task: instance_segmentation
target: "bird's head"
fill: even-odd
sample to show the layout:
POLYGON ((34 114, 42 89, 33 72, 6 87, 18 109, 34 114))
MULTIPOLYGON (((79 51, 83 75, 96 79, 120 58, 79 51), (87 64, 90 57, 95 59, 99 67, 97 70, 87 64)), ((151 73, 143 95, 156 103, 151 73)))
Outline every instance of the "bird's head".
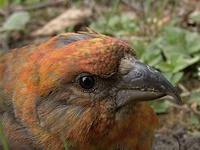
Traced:
POLYGON ((52 132, 56 132, 61 129, 67 131, 79 134, 84 133, 86 135, 89 130, 96 130, 93 128, 98 127, 103 133, 103 126, 97 124, 101 124, 102 118, 106 118, 108 126, 125 114, 130 116, 132 113, 129 114, 127 108, 131 109, 142 101, 147 101, 156 99, 168 95, 172 96, 180 103, 181 99, 177 91, 158 71, 136 59, 136 55, 133 49, 123 42, 117 39, 102 35, 91 30, 89 33, 69 33, 58 36, 43 44, 43 48, 52 49, 47 51, 39 62, 40 66, 39 70, 40 74, 39 88, 38 92, 40 96, 37 103, 37 111, 41 126, 45 127, 52 132))

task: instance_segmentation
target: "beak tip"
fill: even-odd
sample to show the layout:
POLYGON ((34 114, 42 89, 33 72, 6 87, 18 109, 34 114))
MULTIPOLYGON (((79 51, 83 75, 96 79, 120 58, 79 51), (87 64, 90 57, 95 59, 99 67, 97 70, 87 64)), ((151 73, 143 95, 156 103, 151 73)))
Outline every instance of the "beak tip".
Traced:
POLYGON ((179 95, 177 98, 178 104, 183 105, 183 101, 179 95))
POLYGON ((183 105, 183 102, 180 96, 175 98, 174 98, 177 102, 179 105, 183 105))
POLYGON ((177 87, 176 85, 174 88, 174 90, 171 95, 169 92, 169 96, 170 95, 179 103, 177 104, 183 105, 183 101, 180 95, 179 94, 177 87))

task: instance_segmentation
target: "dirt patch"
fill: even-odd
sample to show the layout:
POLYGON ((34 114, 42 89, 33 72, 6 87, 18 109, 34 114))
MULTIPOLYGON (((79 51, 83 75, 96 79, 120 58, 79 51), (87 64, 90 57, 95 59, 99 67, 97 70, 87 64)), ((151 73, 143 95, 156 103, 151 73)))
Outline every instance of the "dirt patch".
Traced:
POLYGON ((160 125, 156 131, 153 144, 151 150, 200 150, 200 132, 198 128, 195 128, 194 124, 191 123, 192 112, 188 112, 187 110, 179 110, 172 108, 170 108, 168 113, 160 115, 158 117, 160 121, 160 125))
POLYGON ((173 135, 169 136, 169 135, 160 134, 156 134, 155 137, 152 148, 151 150, 200 150, 200 136, 195 136, 187 137, 184 133, 181 138, 179 136, 173 135))
MULTIPOLYGON (((161 125, 165 125, 163 126, 157 130, 155 135, 153 144, 152 149, 153 150, 182 150, 182 147, 184 147, 185 139, 187 136, 187 132, 188 132, 186 127, 182 125, 180 125, 176 122, 175 121, 173 125, 171 124, 173 123, 169 123, 169 121, 165 123, 162 122, 161 125)), ((164 116, 164 118, 169 118, 166 116, 164 116)), ((169 119, 170 121, 172 120, 170 119, 169 119)))

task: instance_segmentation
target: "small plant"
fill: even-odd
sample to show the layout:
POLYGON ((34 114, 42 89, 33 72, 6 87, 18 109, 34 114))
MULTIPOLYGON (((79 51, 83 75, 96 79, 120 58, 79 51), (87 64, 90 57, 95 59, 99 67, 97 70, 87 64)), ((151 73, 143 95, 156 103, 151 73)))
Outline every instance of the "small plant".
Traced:
MULTIPOLYGON (((160 36, 152 40, 152 41, 145 49, 144 44, 139 44, 143 46, 141 47, 143 48, 138 48, 138 51, 142 49, 142 53, 140 52, 139 51, 141 61, 142 61, 149 64, 149 65, 153 66, 161 71, 173 84, 177 84, 181 79, 182 78, 184 69, 196 63, 200 60, 200 35, 196 33, 187 31, 183 29, 177 27, 171 26, 167 26, 165 27, 164 27, 162 32, 160 36)), ((138 47, 137 43, 136 46, 138 47)))
POLYGON ((8 147, 5 135, 2 124, 2 122, 0 122, 0 139, 3 146, 3 148, 4 150, 8 150, 8 147))
POLYGON ((107 18, 103 18, 103 17, 98 20, 90 25, 90 28, 94 29, 94 30, 99 32, 103 34, 111 35, 117 37, 124 36, 122 35, 127 35, 134 32, 138 31, 139 29, 133 19, 132 20, 128 14, 118 14, 120 15, 115 15, 111 18, 109 22, 108 23, 107 18), (101 28, 105 26, 107 26, 107 27, 106 31, 104 28, 101 28))

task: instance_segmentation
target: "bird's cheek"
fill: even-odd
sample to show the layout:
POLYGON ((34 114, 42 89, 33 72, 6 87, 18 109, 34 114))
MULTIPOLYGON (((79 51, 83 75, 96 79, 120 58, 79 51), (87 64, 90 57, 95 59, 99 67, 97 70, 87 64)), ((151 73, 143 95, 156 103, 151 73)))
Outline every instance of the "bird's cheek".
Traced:
POLYGON ((39 122, 41 127, 48 130, 53 133, 62 132, 64 133, 65 132, 69 130, 71 130, 72 126, 71 127, 72 123, 76 123, 77 120, 80 119, 83 113, 84 109, 84 107, 76 105, 68 105, 60 103, 54 103, 56 102, 51 103, 50 101, 50 104, 44 103, 43 104, 38 106, 37 109, 37 114, 39 122))

